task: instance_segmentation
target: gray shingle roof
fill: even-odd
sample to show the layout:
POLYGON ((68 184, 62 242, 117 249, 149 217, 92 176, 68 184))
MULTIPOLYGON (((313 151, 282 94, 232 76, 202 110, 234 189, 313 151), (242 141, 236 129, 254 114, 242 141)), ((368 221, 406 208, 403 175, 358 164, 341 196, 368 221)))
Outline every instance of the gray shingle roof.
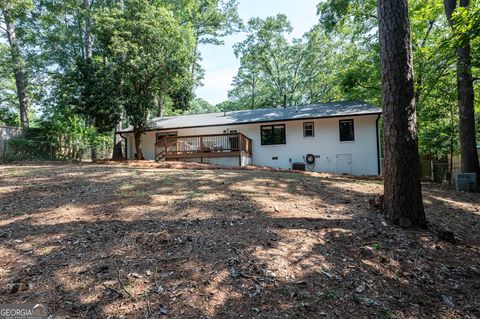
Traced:
MULTIPOLYGON (((157 130, 162 129, 170 129, 226 125, 234 125, 252 123, 286 121, 299 119, 305 119, 354 116, 362 115, 381 114, 381 109, 365 102, 357 101, 350 101, 346 102, 335 102, 309 105, 294 107, 245 110, 225 112, 198 114, 156 118, 152 119, 152 125, 149 129, 157 130)), ((133 127, 128 127, 121 132, 131 132, 133 127)))

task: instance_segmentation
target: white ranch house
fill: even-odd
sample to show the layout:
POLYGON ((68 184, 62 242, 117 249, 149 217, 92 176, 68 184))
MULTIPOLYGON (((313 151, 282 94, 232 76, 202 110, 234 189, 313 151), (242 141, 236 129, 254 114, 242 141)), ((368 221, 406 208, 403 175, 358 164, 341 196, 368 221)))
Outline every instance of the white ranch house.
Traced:
MULTIPOLYGON (((304 168, 311 171, 358 175, 378 175, 380 171, 380 150, 378 121, 381 115, 381 109, 364 102, 352 101, 310 105, 294 107, 261 109, 155 118, 152 121, 152 125, 143 135, 141 144, 144 157, 149 160, 165 160, 192 161, 231 166, 258 165, 286 169, 304 168)), ((119 132, 125 139, 127 159, 135 158, 135 151, 132 127, 119 132)))

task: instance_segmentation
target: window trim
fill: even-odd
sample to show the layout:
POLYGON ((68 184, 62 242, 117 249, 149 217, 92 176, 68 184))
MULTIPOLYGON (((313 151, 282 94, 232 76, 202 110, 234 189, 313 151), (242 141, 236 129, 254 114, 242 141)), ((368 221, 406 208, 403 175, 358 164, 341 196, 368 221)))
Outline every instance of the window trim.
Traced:
POLYGON ((315 137, 315 126, 313 121, 309 122, 303 122, 303 137, 307 138, 314 137, 315 137), (308 135, 308 137, 305 132, 306 132, 305 126, 307 125, 311 125, 312 126, 311 131, 312 129, 312 135, 308 135))
POLYGON ((278 145, 285 145, 286 143, 286 125, 284 124, 272 124, 268 125, 261 125, 260 128, 260 141, 262 146, 265 145, 265 146, 278 145), (284 131, 283 138, 284 142, 282 143, 273 143, 274 134, 273 133, 274 127, 278 127, 279 126, 283 126, 283 133, 284 131), (268 127, 272 129, 272 143, 265 144, 263 141, 262 135, 263 129, 264 127, 268 127))
POLYGON ((342 119, 344 120, 339 120, 339 141, 342 142, 355 142, 355 130, 354 119, 342 119), (352 135, 353 139, 349 140, 342 140, 341 129, 341 123, 344 122, 351 122, 352 131, 352 135))

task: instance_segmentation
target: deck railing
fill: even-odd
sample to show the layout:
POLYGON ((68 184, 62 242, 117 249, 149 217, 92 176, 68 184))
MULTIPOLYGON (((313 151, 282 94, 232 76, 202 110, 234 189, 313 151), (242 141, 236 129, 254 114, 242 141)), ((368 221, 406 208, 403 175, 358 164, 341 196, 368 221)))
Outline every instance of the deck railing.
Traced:
POLYGON ((163 158, 168 159, 191 157, 219 157, 238 156, 242 154, 252 157, 252 140, 241 133, 229 133, 227 134, 214 134, 204 135, 182 136, 169 136, 161 137, 156 143, 156 159, 158 160, 163 158))

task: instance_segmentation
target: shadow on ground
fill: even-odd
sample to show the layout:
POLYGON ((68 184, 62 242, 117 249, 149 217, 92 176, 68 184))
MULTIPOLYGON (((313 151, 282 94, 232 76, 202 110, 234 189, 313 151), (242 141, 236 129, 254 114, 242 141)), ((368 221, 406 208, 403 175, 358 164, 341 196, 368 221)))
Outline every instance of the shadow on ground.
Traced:
POLYGON ((234 318, 347 318, 474 318, 480 316, 480 279, 479 194, 454 193, 447 187, 424 184, 424 192, 429 222, 453 229, 459 241, 457 245, 441 242, 431 233, 404 230, 387 225, 380 215, 368 211, 368 199, 382 191, 379 182, 330 176, 315 177, 292 173, 219 170, 173 170, 94 165, 33 165, 3 166, 0 175, 0 253, 0 303, 44 302, 56 317, 113 318, 129 317, 138 318, 234 318))

